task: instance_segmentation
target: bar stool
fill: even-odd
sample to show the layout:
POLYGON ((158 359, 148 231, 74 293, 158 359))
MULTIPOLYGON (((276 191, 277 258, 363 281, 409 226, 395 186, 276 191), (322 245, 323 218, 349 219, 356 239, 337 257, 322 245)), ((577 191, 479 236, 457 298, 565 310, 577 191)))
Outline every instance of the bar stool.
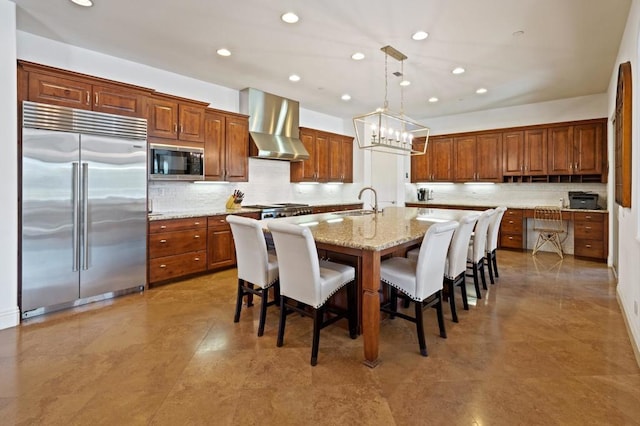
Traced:
POLYGON ((484 272, 485 257, 486 253, 487 230, 492 217, 495 213, 495 209, 487 209, 481 213, 477 221, 472 238, 468 247, 467 262, 467 267, 472 269, 472 274, 466 276, 473 276, 477 299, 482 299, 479 283, 480 279, 482 280, 483 289, 487 289, 486 282, 486 278, 484 272))
POLYGON ((498 240, 498 236, 502 219, 507 207, 501 206, 495 209, 496 211, 488 227, 486 254, 486 260, 491 284, 495 284, 494 276, 499 279, 499 275, 497 265, 497 259, 496 255, 498 240))
POLYGON ((320 330, 342 318, 348 317, 350 338, 357 338, 357 317, 355 267, 318 259, 315 242, 310 230, 306 227, 276 221, 272 221, 268 226, 273 238, 278 258, 280 274, 280 318, 277 342, 278 348, 283 345, 285 327, 287 315, 294 312, 314 318, 312 350, 310 363, 313 367, 317 364, 320 330), (345 286, 347 287, 347 296, 348 310, 343 310, 327 306, 327 302, 331 296, 345 286), (336 315, 324 320, 326 311, 336 315), (301 305, 311 307, 310 312, 301 305))
POLYGON ((258 336, 263 336, 267 307, 277 303, 279 298, 279 287, 278 280, 279 272, 277 259, 275 253, 268 252, 263 231, 256 219, 233 215, 227 215, 226 219, 231 228, 235 246, 238 275, 238 287, 234 319, 235 323, 239 322, 243 296, 247 296, 247 307, 252 306, 251 297, 256 294, 262 298, 258 331, 258 336), (268 302, 269 288, 274 287, 275 300, 268 302))
POLYGON ((391 318, 398 317, 415 323, 421 355, 427 356, 427 350, 424 333, 423 318, 423 308, 432 307, 436 309, 441 338, 446 338, 446 333, 442 310, 442 290, 446 257, 454 231, 458 226, 458 222, 453 221, 431 225, 424 237, 420 249, 417 261, 401 257, 393 257, 381 262, 380 269, 381 281, 390 286, 390 297, 389 302, 381 307, 381 311, 388 313, 391 318), (397 311, 397 301, 398 291, 409 297, 415 303, 415 317, 397 311))

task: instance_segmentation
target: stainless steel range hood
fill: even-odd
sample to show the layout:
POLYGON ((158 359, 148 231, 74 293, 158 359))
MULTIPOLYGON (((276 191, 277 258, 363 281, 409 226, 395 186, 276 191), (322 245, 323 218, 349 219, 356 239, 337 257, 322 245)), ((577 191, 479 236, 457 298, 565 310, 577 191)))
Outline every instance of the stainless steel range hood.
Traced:
POLYGON ((249 132, 253 144, 250 155, 257 158, 296 161, 308 159, 309 155, 299 138, 299 102, 284 98, 252 88, 247 88, 240 91, 240 112, 249 115, 249 132))

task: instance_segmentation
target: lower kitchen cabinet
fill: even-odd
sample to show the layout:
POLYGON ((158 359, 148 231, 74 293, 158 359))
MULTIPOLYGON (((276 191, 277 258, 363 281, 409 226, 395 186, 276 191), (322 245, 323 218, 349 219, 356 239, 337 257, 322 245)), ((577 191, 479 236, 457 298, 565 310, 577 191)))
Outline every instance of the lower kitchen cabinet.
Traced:
POLYGON ((580 256, 601 259, 606 259, 608 254, 607 246, 608 240, 608 215, 605 213, 590 213, 574 212, 573 216, 574 220, 574 256, 580 256))
POLYGON ((206 243, 206 226, 207 222, 205 217, 153 221, 149 223, 148 251, 149 263, 148 272, 150 285, 168 280, 201 272, 206 270, 206 243))
POLYGON ((507 209, 502 219, 500 230, 500 248, 523 249, 523 209, 507 209))
POLYGON ((226 221, 226 214, 207 217, 207 270, 213 270, 234 265, 236 261, 234 244, 230 226, 226 221))

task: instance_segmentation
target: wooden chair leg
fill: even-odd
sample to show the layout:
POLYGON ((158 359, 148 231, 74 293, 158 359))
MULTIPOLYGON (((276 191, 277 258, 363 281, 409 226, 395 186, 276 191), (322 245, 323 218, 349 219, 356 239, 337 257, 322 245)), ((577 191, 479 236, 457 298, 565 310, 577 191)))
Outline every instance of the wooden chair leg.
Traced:
MULTIPOLYGON (((397 290, 395 287, 389 286, 390 290, 390 307, 393 312, 397 312, 397 305, 398 299, 397 294, 397 290)), ((392 312, 389 317, 389 318, 394 320, 395 316, 392 312)), ((404 302, 406 299, 402 301, 404 302)))
POLYGON ((496 250, 494 250, 492 256, 493 268, 495 277, 499 279, 499 275, 497 263, 497 255, 496 250))
POLYGON ((446 338, 446 332, 443 313, 442 302, 442 292, 440 289, 436 294, 437 300, 438 300, 436 305, 435 306, 437 312, 437 316, 440 333, 441 338, 446 338))
POLYGON ((480 288, 479 286, 478 265, 477 263, 473 263, 472 269, 473 271, 474 284, 476 292, 476 296, 478 300, 482 298, 480 288))
POLYGON ((489 253, 486 258, 486 262, 489 275, 490 281, 491 284, 495 284, 494 276, 493 272, 492 263, 492 255, 493 254, 489 253))
POLYGON ((415 307, 415 316, 417 333, 421 356, 428 356, 424 333, 423 316, 423 309, 422 302, 414 301, 415 307))
POLYGON ((464 310, 469 310, 468 298, 467 294, 466 283, 466 278, 463 274, 462 281, 460 284, 463 302, 463 306, 464 310))
POLYGON ((278 331, 277 342, 277 347, 283 346, 283 341, 285 328, 286 318, 287 313, 286 312, 286 297, 281 295, 280 300, 280 318, 278 331))
POLYGON ((269 294, 269 288, 264 288, 262 291, 262 296, 260 316, 259 322, 258 333, 259 337, 263 335, 266 318, 267 307, 269 294))
POLYGON ((485 258, 481 259, 478 265, 478 271, 480 275, 482 283, 483 289, 487 290, 486 277, 484 272, 484 268, 485 258))
POLYGON ((348 317, 349 329, 350 337, 353 339, 357 338, 358 331, 357 328, 357 292, 356 281, 347 284, 347 291, 348 317))
POLYGON ((453 322, 458 323, 458 318, 455 303, 455 293, 454 295, 455 287, 453 281, 449 280, 447 280, 447 289, 449 296, 450 310, 451 308, 452 318, 453 322))
MULTIPOLYGON (((247 294, 246 292, 247 298, 247 307, 252 307, 253 305, 253 294, 248 292, 247 294)), ((249 283, 246 283, 246 284, 249 289, 253 289, 254 288, 253 284, 249 283)))
POLYGON ((317 363, 319 345, 320 331, 322 327, 323 317, 324 311, 323 307, 320 307, 315 310, 314 316, 313 335, 312 350, 310 364, 314 367, 317 363))
POLYGON ((243 296, 244 296, 243 285, 244 281, 242 279, 238 279, 238 285, 237 296, 235 313, 234 318, 234 323, 235 323, 239 322, 241 311, 243 296))

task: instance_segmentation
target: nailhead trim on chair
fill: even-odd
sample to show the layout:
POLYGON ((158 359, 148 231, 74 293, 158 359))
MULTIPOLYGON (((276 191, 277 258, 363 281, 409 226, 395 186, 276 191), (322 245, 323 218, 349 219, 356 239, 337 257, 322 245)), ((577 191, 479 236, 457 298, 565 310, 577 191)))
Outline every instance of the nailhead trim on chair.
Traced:
POLYGON ((348 281, 341 283, 339 287, 328 295, 322 302, 312 307, 315 309, 317 309, 325 304, 329 299, 332 296, 340 290, 347 284, 348 284, 355 280, 348 280, 348 281))
POLYGON ((424 299, 417 298, 416 296, 406 293, 407 292, 403 289, 386 280, 381 278, 381 281, 392 287, 396 288, 398 290, 403 294, 407 295, 408 296, 413 300, 417 302, 420 302, 424 299))

